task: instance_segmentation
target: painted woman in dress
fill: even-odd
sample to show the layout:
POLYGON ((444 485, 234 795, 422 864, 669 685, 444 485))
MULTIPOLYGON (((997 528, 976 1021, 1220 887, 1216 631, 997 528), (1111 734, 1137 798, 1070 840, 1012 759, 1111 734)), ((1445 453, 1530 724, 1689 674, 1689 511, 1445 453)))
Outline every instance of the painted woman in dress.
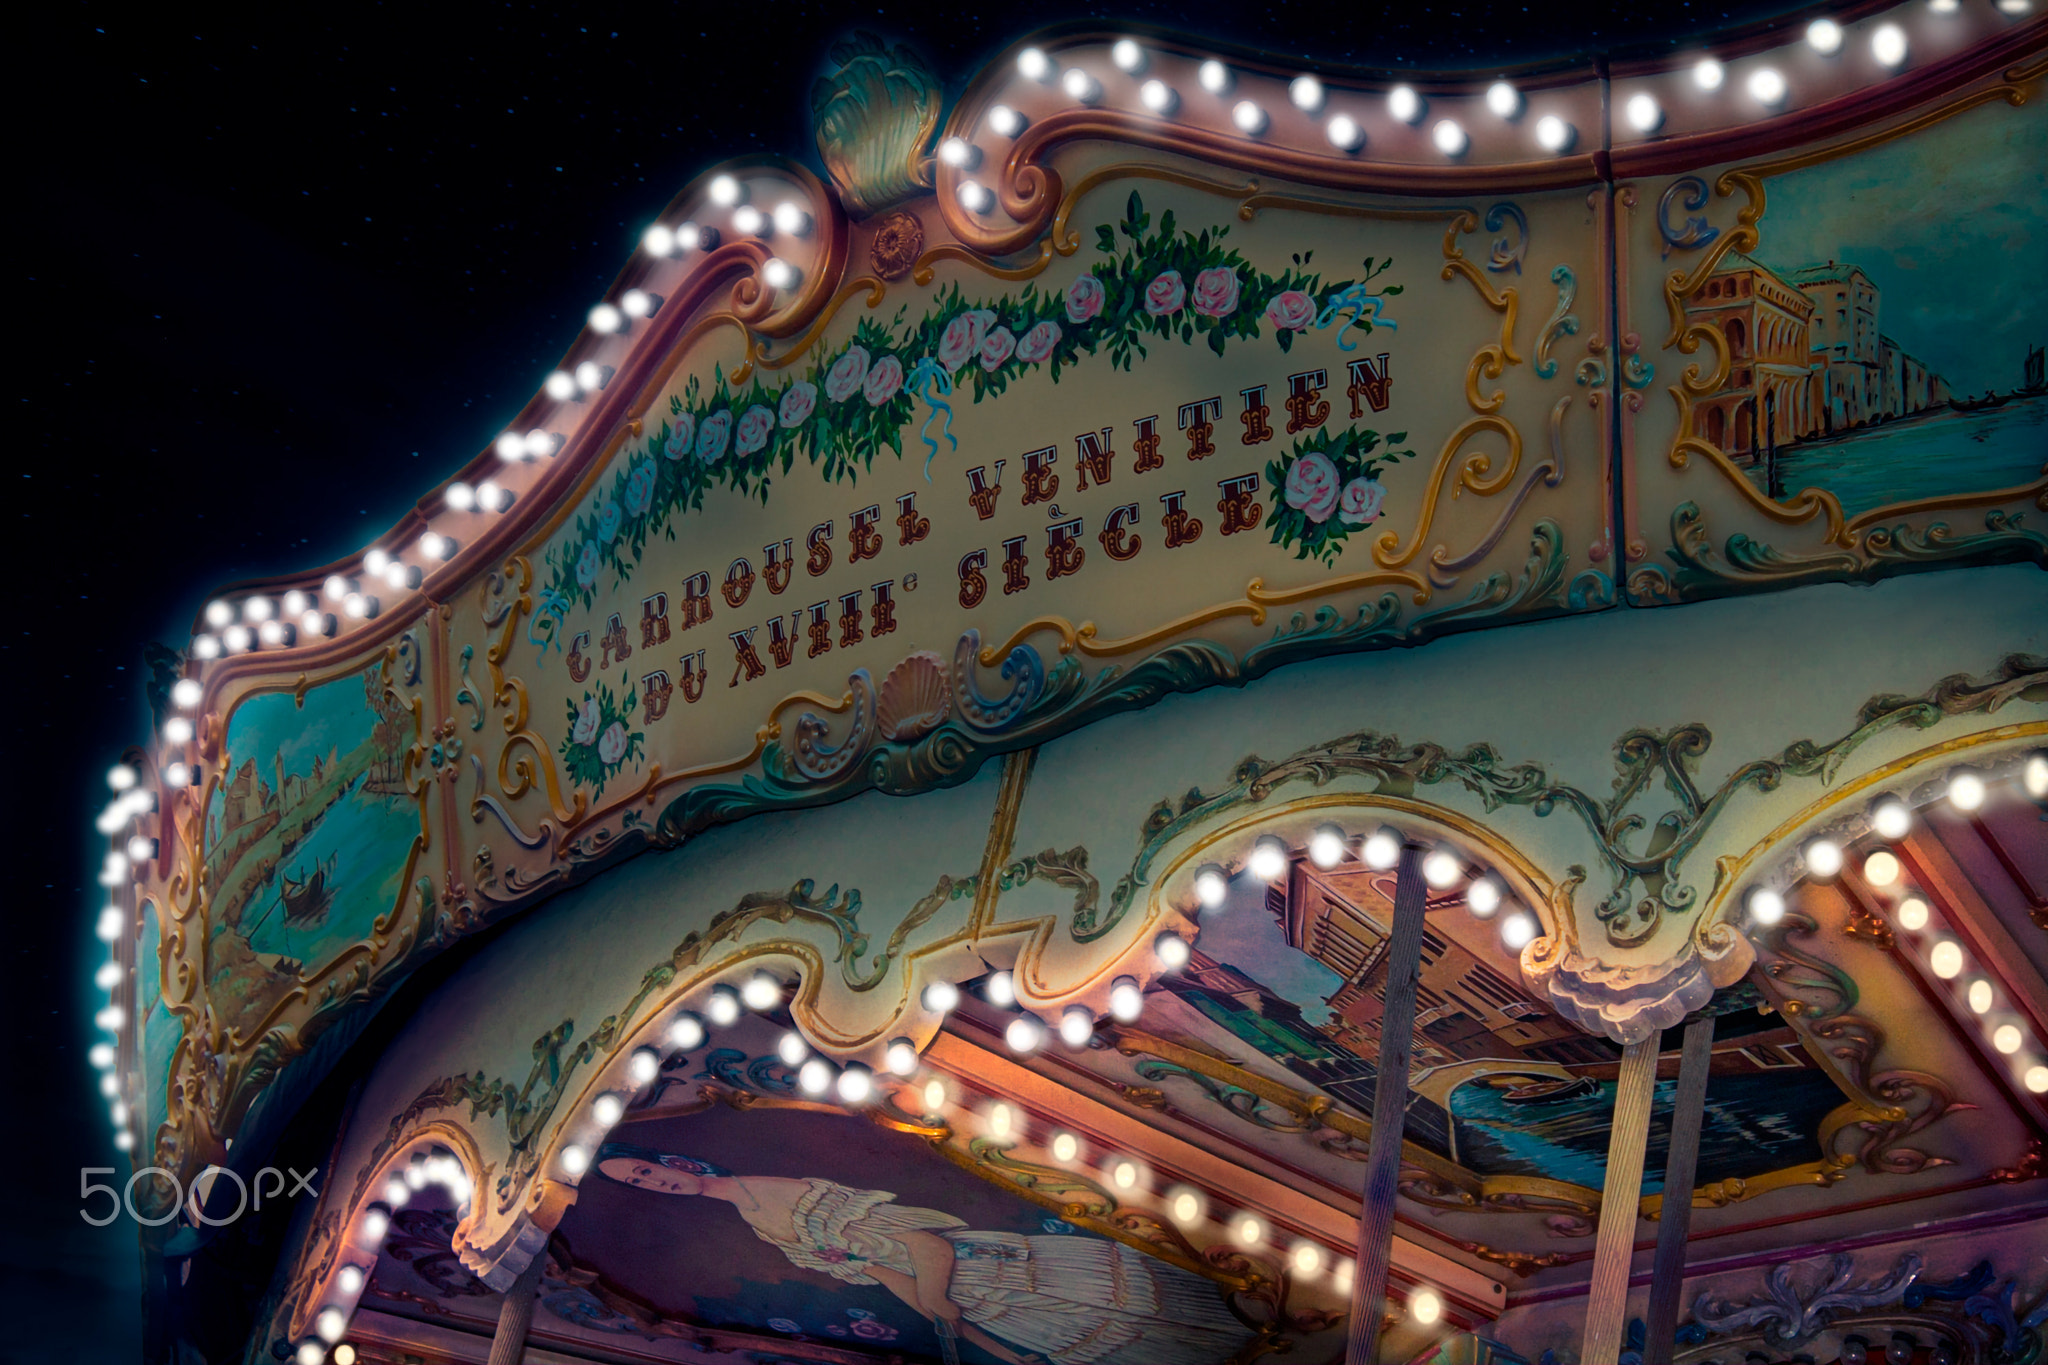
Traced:
POLYGON ((1019 1234, 969 1230, 961 1220, 939 1211, 897 1205, 891 1192, 855 1189, 822 1179, 735 1175, 706 1161, 622 1143, 609 1143, 599 1150, 597 1170, 615 1181, 661 1193, 717 1199, 730 1203, 761 1238, 802 1269, 822 1272, 852 1285, 881 1285, 934 1323, 941 1322, 1006 1365, 1215 1365, 1232 1357, 1251 1334, 1226 1308, 1214 1284, 1116 1242, 1088 1236, 1019 1234))

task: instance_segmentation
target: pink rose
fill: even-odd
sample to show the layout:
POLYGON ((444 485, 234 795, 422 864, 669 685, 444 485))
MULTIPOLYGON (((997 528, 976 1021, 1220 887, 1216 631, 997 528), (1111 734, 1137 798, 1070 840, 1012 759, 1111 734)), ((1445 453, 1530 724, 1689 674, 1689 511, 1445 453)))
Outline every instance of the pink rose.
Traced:
POLYGON ((1155 317, 1171 315, 1183 308, 1186 293, 1183 279, 1178 271, 1168 270, 1160 274, 1146 287, 1145 308, 1147 313, 1155 317))
POLYGON ((1351 525, 1365 525, 1378 518, 1385 493, 1385 487, 1375 480, 1356 477, 1344 486, 1339 497, 1338 514, 1342 521, 1351 525))
POLYGON ((1265 320, 1277 328, 1286 330, 1305 331, 1312 325, 1316 312, 1314 301, 1304 291, 1288 290, 1277 295, 1268 305, 1265 311, 1265 320))
POLYGON ((749 408, 739 421, 735 437, 735 453, 742 458, 760 451, 766 444, 776 425, 776 414, 766 406, 756 405, 749 408))
POLYGON ((588 745, 596 738, 601 717, 596 702, 587 696, 579 710, 577 718, 573 727, 571 739, 574 745, 588 745))
POLYGON ((1015 353, 1018 359, 1026 363, 1039 363, 1051 355, 1061 338, 1061 330, 1055 322, 1047 320, 1033 326, 1017 344, 1015 353))
POLYGON ((1071 324, 1082 324, 1096 317, 1102 309, 1105 298, 1105 289, 1099 280, 1091 273, 1078 278, 1069 285, 1066 295, 1066 312, 1071 324))
POLYGON ((844 401, 861 388, 869 369, 869 354, 862 346, 854 345, 828 371, 825 381, 826 397, 835 402, 844 401))
POLYGON ((785 428, 794 428, 807 419, 815 409, 817 392, 816 385, 806 381, 795 381, 784 390, 779 403, 779 422, 785 428))
POLYGON ((1237 310, 1240 293, 1240 281, 1236 271, 1226 267, 1217 267, 1199 272, 1195 282, 1193 305, 1198 314, 1215 318, 1227 317, 1237 310))
POLYGON ((676 414, 664 447, 665 457, 671 460, 680 460, 692 450, 696 433, 695 419, 693 414, 686 411, 676 414))
POLYGON ((1312 451, 1301 456, 1290 469, 1285 480, 1284 497, 1289 506, 1302 512, 1312 522, 1321 523, 1327 520, 1339 503, 1339 476, 1335 465, 1324 453, 1312 451))
POLYGON ((634 467, 626 483, 623 500, 625 513, 630 516, 639 517, 648 510, 652 502, 658 475, 653 463, 643 462, 634 467))
POLYGON ((985 338, 980 349, 980 362, 984 370, 992 373, 1009 359, 1017 347, 1016 340, 1008 328, 996 327, 985 338))
POLYGON ((895 396, 901 387, 905 375, 899 359, 892 355, 886 355, 875 361, 869 370, 863 385, 863 392, 868 402, 874 406, 881 406, 895 396))
POLYGON ((958 315, 949 322, 942 335, 937 354, 939 365, 949 373, 955 371, 979 350, 988 327, 995 315, 985 310, 967 310, 958 315))
POLYGON ((619 762, 627 749, 628 739, 622 723, 615 720, 604 732, 598 741, 598 750, 601 760, 608 766, 619 762))

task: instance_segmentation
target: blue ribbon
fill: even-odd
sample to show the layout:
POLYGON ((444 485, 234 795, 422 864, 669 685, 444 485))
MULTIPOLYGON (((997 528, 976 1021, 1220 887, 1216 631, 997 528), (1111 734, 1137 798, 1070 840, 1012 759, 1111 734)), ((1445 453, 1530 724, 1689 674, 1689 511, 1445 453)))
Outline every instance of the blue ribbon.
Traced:
POLYGON ((548 648, 559 648, 559 627, 565 620, 569 604, 566 598, 552 588, 542 588, 537 595, 534 615, 529 625, 528 636, 529 642, 537 646, 542 663, 548 648), (549 628, 545 638, 535 633, 545 621, 549 628))
POLYGON ((931 357, 927 356, 917 361, 909 375, 909 387, 933 409, 920 427, 920 437, 930 449, 925 464, 925 478, 931 483, 930 465, 938 452, 938 442, 928 435, 930 423, 944 413, 944 424, 941 433, 951 449, 957 451, 957 440, 950 431, 953 410, 942 396, 953 392, 953 378, 931 357))
POLYGON ((1362 283, 1353 283, 1329 296, 1316 324, 1318 330, 1327 329, 1340 314, 1349 311, 1350 317, 1339 331, 1337 341, 1339 349, 1347 352, 1357 349, 1356 340, 1346 340, 1345 335, 1352 327, 1363 325, 1369 330, 1374 325, 1382 325, 1391 330, 1397 330, 1398 324, 1394 320, 1380 318, 1380 314, 1384 301, 1382 296, 1369 293, 1362 283))

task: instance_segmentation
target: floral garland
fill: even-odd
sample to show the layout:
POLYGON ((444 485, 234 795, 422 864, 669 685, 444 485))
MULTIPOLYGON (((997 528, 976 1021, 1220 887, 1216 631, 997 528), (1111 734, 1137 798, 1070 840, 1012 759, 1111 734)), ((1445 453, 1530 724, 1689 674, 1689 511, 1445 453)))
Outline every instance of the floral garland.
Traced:
MULTIPOLYGON (((1321 432, 1297 444, 1289 454, 1266 465, 1267 484, 1281 493, 1273 502, 1265 525, 1272 530, 1272 542, 1284 548, 1298 541, 1297 559, 1313 557, 1332 565, 1351 532, 1369 525, 1380 517, 1386 488, 1378 480, 1379 467, 1416 456, 1413 450, 1378 449, 1382 439, 1375 431, 1351 428, 1335 432, 1321 432)), ((1388 448, 1408 438, 1405 431, 1386 436, 1388 448)))
MULTIPOLYGON (((1162 213, 1156 228, 1135 191, 1119 224, 1097 226, 1097 247, 1106 259, 1059 291, 1030 284, 1019 295, 972 303, 950 285, 922 319, 911 325, 902 308, 886 323, 862 317, 849 341, 829 353, 821 346, 805 374, 771 390, 757 373, 743 390, 735 391, 717 368, 708 387, 693 374, 641 451, 622 461, 548 558, 553 609, 590 605, 606 569, 624 584, 656 531, 673 538, 672 515, 680 508, 700 510, 707 489, 719 483, 766 502, 769 484, 803 458, 829 482, 854 482, 884 447, 903 457, 903 435, 921 398, 932 410, 919 434, 935 456, 940 439, 949 441, 955 385, 975 402, 1002 394, 1013 379, 1042 366, 1056 383, 1063 369, 1100 353, 1127 372, 1153 339, 1203 344, 1220 357, 1230 342, 1270 334, 1284 353, 1301 333, 1336 320, 1319 298, 1369 297, 1365 288, 1393 263, 1366 258, 1362 277, 1326 285, 1303 252, 1277 277, 1258 270, 1225 243, 1229 227, 1177 232, 1173 212, 1162 213)), ((1372 320, 1355 318, 1346 325, 1372 330, 1372 320)), ((1378 293, 1397 296, 1403 287, 1393 283, 1378 293)))
POLYGON ((616 700, 608 687, 600 680, 594 693, 586 691, 580 704, 573 700, 566 702, 569 728, 560 749, 565 770, 574 782, 598 790, 628 762, 635 762, 642 756, 644 733, 627 727, 637 703, 633 688, 629 685, 622 701, 616 700))

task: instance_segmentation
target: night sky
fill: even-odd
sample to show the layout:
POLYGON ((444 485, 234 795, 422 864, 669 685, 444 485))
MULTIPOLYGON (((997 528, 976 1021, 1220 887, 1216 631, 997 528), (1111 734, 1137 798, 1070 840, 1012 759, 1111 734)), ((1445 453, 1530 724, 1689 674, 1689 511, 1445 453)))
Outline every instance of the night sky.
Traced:
POLYGON ((0 628, 8 752, 4 1015, 11 1070, 7 1148, 14 1192, 0 1238, 0 1361, 132 1362, 141 1358, 137 1242, 125 1220, 100 1231, 79 1220, 79 1168, 114 1165, 126 1177, 86 1063, 101 946, 91 937, 104 770, 149 730, 141 652, 147 640, 181 647, 209 586, 317 565, 360 548, 489 440, 537 387, 660 208, 703 167, 732 155, 771 150, 815 159, 804 112, 830 39, 864 26, 923 51, 955 92, 992 52, 1041 24, 1084 18, 1173 26, 1323 66, 1475 67, 1592 53, 1642 55, 1788 11, 1786 3, 1522 3, 1518 0, 1250 6, 1175 0, 1106 6, 1058 3, 979 13, 968 7, 759 3, 713 6, 475 7, 465 28, 415 6, 269 6, 259 20, 177 19, 171 6, 48 4, 12 20, 14 274, 11 365, 24 424, 6 438, 14 604, 0 628))

